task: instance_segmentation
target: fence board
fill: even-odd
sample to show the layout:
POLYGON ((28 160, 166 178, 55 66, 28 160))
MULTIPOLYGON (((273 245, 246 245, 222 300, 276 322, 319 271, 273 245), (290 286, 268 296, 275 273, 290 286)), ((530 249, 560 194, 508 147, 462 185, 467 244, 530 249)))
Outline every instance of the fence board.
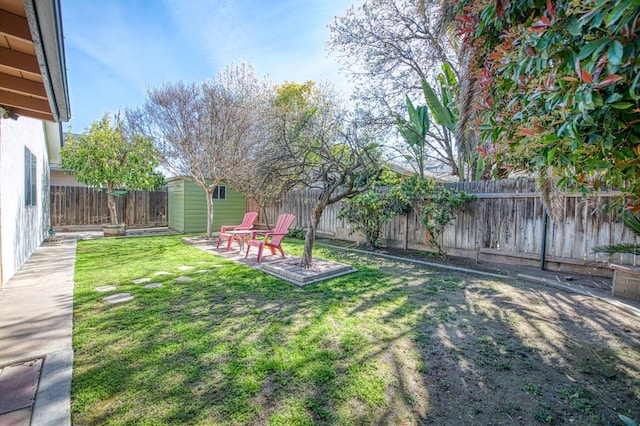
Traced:
MULTIPOLYGON (((106 191, 85 187, 51 186, 51 225, 55 227, 99 225, 109 223, 109 213, 106 191)), ((125 196, 117 197, 117 208, 119 221, 133 227, 142 227, 167 226, 168 196, 166 191, 149 192, 143 191, 131 191, 125 196)))
MULTIPOLYGON (((442 245, 445 250, 472 255, 484 249, 516 253, 533 258, 540 256, 543 234, 543 204, 533 179, 511 179, 510 180, 444 184, 448 187, 476 194, 478 198, 462 211, 457 216, 445 229, 442 235, 442 245)), ((585 200, 578 194, 565 194, 564 203, 565 219, 558 222, 548 219, 546 254, 548 258, 559 258, 572 259, 593 264, 612 261, 635 265, 639 259, 631 255, 618 255, 611 257, 591 252, 595 246, 625 242, 636 243, 636 238, 610 210, 609 205, 620 198, 621 192, 609 191, 585 200)), ((425 230, 420 220, 420 215, 413 211, 407 215, 396 217, 383 227, 382 240, 390 247, 426 250, 432 248, 425 245, 425 230)), ((260 211, 259 222, 264 223, 264 212, 268 215, 271 225, 280 213, 292 213, 296 215, 295 227, 307 227, 311 209, 320 193, 316 190, 303 191, 292 191, 286 194, 282 201, 266 208, 265 212, 260 211)), ((363 237, 349 234, 350 224, 344 220, 337 218, 342 202, 326 207, 318 228, 320 234, 352 240, 363 237)), ((247 209, 259 211, 254 202, 248 200, 247 209)), ((57 197, 51 204, 58 203, 57 197)))

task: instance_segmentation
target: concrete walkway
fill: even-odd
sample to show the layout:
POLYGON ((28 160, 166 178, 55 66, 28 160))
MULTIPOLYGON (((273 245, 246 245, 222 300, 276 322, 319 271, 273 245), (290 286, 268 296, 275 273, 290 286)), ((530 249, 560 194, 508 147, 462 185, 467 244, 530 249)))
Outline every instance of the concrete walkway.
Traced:
POLYGON ((0 291, 0 425, 70 425, 70 396, 73 360, 72 341, 73 295, 73 281, 76 251, 75 234, 52 242, 44 242, 30 258, 0 291))

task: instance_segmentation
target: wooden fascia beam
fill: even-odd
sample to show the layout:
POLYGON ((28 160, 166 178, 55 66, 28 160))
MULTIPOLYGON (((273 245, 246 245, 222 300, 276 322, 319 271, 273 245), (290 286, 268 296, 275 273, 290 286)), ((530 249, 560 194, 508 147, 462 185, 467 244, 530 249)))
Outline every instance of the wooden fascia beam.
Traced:
POLYGON ((11 112, 19 116, 27 117, 53 122, 55 121, 53 114, 49 113, 40 112, 32 111, 20 108, 14 108, 9 108, 11 112))
POLYGON ((30 30, 27 19, 18 15, 16 15, 5 10, 0 10, 0 21, 2 24, 0 27, 0 35, 4 35, 8 37, 32 43, 32 39, 30 30))
POLYGON ((47 95, 42 82, 39 82, 25 79, 2 73, 0 73, 0 89, 5 89, 21 93, 46 99, 47 95))
POLYGON ((32 55, 27 54, 3 47, 0 47, 0 65, 2 65, 20 72, 24 72, 36 75, 40 75, 40 68, 36 57, 32 55))
POLYGON ((51 113, 48 100, 40 99, 5 91, 0 90, 0 104, 11 107, 24 109, 32 111, 47 113, 51 113))

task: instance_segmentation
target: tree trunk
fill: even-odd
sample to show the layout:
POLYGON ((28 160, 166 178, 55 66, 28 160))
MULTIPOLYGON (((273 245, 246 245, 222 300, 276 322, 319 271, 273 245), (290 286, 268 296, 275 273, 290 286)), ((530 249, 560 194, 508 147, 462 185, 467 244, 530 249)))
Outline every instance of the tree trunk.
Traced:
POLYGON ((265 205, 264 207, 263 205, 261 208, 263 216, 266 226, 267 229, 271 229, 269 223, 267 214, 265 205))
POLYGON ((118 225, 118 221, 115 194, 114 196, 113 192, 114 188, 112 183, 109 183, 107 187, 108 204, 108 208, 110 213, 110 223, 114 225, 118 225))
POLYGON ((301 264, 300 266, 303 268, 308 268, 312 266, 313 259, 312 256, 313 249, 313 245, 315 241, 317 228, 322 214, 324 209, 327 204, 320 202, 313 208, 309 220, 309 227, 306 234, 303 254, 301 264))
POLYGON ((215 189, 215 186, 211 187, 207 187, 205 191, 207 199, 207 238, 211 239, 213 230, 212 228, 213 222, 214 211, 213 200, 213 193, 215 189))

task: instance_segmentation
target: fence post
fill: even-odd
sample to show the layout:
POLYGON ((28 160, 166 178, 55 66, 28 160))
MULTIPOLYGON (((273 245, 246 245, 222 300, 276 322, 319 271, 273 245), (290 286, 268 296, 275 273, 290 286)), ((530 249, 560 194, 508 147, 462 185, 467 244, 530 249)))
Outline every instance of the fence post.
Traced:
POLYGON ((409 230, 408 224, 409 220, 408 213, 405 213, 404 216, 404 232, 405 236, 404 243, 404 250, 408 250, 408 238, 409 240, 408 233, 408 228, 409 230))

